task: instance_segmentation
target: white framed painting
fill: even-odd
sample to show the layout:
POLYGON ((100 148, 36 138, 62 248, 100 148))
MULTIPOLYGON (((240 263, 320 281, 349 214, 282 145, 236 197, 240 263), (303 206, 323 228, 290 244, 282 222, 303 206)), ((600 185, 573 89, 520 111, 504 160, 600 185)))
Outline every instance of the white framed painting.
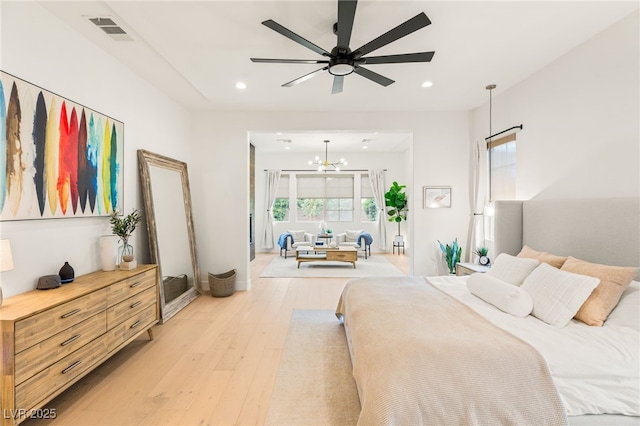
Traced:
POLYGON ((438 187, 432 186, 426 186, 423 188, 424 196, 424 208, 451 208, 452 191, 451 187, 440 186, 438 187))

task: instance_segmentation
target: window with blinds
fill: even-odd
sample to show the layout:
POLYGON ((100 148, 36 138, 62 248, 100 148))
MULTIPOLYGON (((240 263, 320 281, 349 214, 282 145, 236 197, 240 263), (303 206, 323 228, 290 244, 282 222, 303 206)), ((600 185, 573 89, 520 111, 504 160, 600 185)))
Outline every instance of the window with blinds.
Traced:
POLYGON ((297 175, 297 221, 353 221, 354 175, 336 175, 316 174, 314 175, 297 175))
POLYGON ((361 216, 360 220, 363 222, 374 222, 377 220, 378 210, 377 204, 376 204, 368 174, 362 174, 360 182, 361 207, 361 216))
POLYGON ((289 222, 289 213, 290 209, 289 198, 289 190, 290 180, 288 174, 281 174, 280 179, 278 185, 276 196, 272 210, 273 216, 275 222, 289 222))

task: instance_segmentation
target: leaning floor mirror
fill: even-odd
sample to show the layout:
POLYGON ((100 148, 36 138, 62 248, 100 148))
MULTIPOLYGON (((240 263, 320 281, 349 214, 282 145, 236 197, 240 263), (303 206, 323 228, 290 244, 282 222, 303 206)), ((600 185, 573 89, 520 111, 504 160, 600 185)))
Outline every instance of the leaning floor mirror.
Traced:
POLYGON ((200 283, 194 230, 191 209, 191 197, 186 163, 144 150, 138 150, 138 162, 144 200, 146 221, 148 230, 151 261, 158 264, 162 282, 160 286, 160 315, 162 324, 176 314, 198 296, 200 283))

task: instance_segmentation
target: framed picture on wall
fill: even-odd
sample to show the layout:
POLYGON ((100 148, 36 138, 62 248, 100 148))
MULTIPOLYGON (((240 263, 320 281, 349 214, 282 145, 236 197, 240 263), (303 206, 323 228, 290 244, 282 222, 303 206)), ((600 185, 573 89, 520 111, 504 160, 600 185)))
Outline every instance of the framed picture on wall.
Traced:
POLYGON ((452 187, 436 187, 426 186, 423 188, 424 196, 424 208, 451 208, 452 187))
POLYGON ((107 216, 116 211, 122 211, 123 195, 124 123, 66 98, 4 72, 0 72, 0 221, 99 216, 107 216))

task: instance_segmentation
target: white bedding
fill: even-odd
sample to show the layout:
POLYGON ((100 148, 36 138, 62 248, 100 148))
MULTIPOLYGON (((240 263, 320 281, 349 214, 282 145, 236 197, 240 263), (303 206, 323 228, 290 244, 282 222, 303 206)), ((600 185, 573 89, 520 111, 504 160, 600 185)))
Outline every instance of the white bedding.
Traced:
POLYGON ((640 309, 640 283, 633 282, 603 327, 593 327, 572 319, 566 327, 560 328, 549 325, 531 316, 519 318, 506 313, 468 292, 466 284, 467 277, 445 277, 428 277, 433 285, 455 297, 495 324, 532 345, 545 359, 564 405, 568 416, 588 414, 621 414, 640 417, 640 309))

